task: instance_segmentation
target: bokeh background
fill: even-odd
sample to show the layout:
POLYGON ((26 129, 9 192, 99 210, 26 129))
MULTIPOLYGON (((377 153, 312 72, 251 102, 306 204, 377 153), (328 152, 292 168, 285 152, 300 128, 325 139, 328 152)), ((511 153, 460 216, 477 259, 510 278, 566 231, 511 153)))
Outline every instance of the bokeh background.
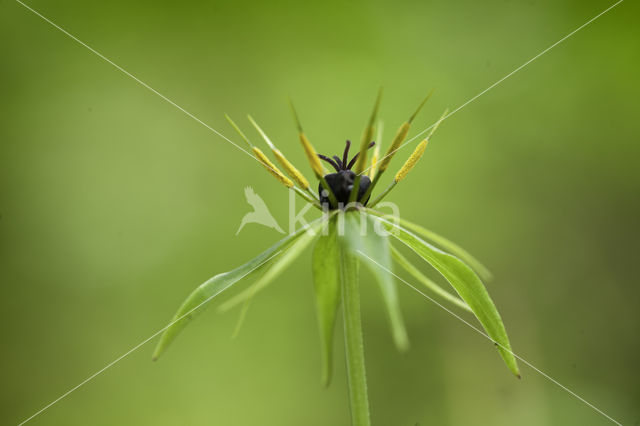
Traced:
MULTIPOLYGON (((1 424, 18 423, 164 326, 186 295, 205 278, 239 265, 280 238, 276 231, 251 224, 235 237, 241 217, 251 209, 243 197, 247 185, 263 197, 283 228, 287 224, 288 193, 250 158, 14 1, 0 2, 0 230, 1 424)), ((402 216, 448 236, 471 251, 491 268, 496 278, 487 285, 505 321, 515 352, 627 426, 640 423, 638 242, 640 238, 640 121, 638 117, 640 46, 637 3, 626 1, 444 122, 418 168, 388 198, 400 204, 402 216)), ((415 123, 413 134, 433 123, 444 109, 460 105, 613 3, 609 1, 439 1, 205 2, 121 1, 99 2, 31 0, 28 4, 233 140, 238 140, 222 116, 227 111, 257 140, 243 116, 251 112, 284 152, 310 176, 286 103, 287 94, 295 99, 308 135, 321 153, 338 153, 347 137, 358 140, 379 85, 386 88, 381 113, 386 129, 383 145, 431 87, 437 91, 415 123)), ((239 311, 219 315, 214 306, 238 290, 223 295, 192 323, 158 363, 151 362, 154 339, 31 421, 32 425, 347 425, 349 417, 340 325, 336 337, 334 382, 327 390, 320 385, 320 356, 308 252, 272 286, 255 298, 238 338, 231 339, 239 311)), ((375 425, 609 425, 601 415, 523 364, 523 381, 514 379, 488 341, 429 301, 402 285, 400 295, 413 347, 408 354, 400 355, 393 348, 376 286, 365 273, 362 281, 364 330, 372 416, 375 425)), ((392 164, 411 153, 407 147, 392 164)))

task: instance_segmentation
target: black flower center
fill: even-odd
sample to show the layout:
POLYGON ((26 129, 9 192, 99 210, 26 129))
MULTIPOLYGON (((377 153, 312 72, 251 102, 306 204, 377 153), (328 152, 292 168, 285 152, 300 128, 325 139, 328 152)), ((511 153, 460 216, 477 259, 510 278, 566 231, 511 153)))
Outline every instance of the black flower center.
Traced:
MULTIPOLYGON (((351 141, 347 140, 342 159, 335 154, 332 159, 324 155, 318 154, 318 157, 332 165, 337 173, 331 173, 324 176, 325 180, 337 199, 338 203, 344 206, 348 204, 355 180, 356 174, 351 169, 356 162, 359 155, 357 152, 348 163, 348 157, 351 141)), ((357 198, 357 202, 365 205, 368 200, 361 200, 371 183, 369 177, 361 174, 360 178, 357 198)), ((330 209, 336 209, 340 207, 331 205, 327 192, 320 182, 319 187, 319 192, 320 202, 324 205, 330 206, 330 209)), ((368 149, 374 146, 376 142, 370 142, 368 149)))

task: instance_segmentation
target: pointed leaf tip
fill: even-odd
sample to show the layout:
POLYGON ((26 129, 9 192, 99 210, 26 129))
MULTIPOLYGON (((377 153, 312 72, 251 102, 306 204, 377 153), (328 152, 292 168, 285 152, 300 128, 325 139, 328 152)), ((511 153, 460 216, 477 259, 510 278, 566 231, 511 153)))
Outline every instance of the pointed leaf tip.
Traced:
POLYGON ((431 89, 430 91, 420 104, 412 115, 407 121, 410 125, 411 124, 420 111, 433 94, 435 89, 431 89))
POLYGON ((288 101, 292 114, 295 124, 299 133, 303 133, 303 129, 296 109, 291 98, 292 97, 288 97, 288 101))
POLYGON ((505 327, 496 307, 483 284, 473 270, 458 258, 439 249, 424 241, 414 234, 397 224, 381 219, 385 223, 392 236, 410 248, 442 274, 471 309, 484 328, 487 335, 495 342, 499 343, 498 350, 508 368, 517 376, 520 374, 516 359, 512 351, 505 327))
POLYGON ((304 230, 304 228, 284 238, 265 251, 239 267, 228 272, 216 275, 197 287, 187 298, 180 307, 169 324, 163 332, 152 356, 154 361, 159 358, 182 330, 191 320, 194 316, 204 310, 210 301, 216 296, 230 287, 241 279, 265 266, 276 254, 299 238, 304 230))

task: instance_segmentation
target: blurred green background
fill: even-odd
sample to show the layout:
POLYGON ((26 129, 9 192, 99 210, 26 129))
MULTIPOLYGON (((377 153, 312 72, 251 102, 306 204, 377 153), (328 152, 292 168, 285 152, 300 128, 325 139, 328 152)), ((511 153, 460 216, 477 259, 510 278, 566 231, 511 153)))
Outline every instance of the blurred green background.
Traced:
MULTIPOLYGON (((0 423, 15 425, 164 326, 186 295, 205 278, 239 265, 281 238, 276 231, 251 224, 235 237, 242 216, 250 210, 243 189, 251 185, 285 228, 288 193, 244 154, 12 0, 0 2, 0 277, 2 284, 0 323, 2 329, 0 423)), ((640 238, 640 121, 638 117, 640 44, 639 5, 626 1, 444 122, 418 168, 388 197, 399 204, 403 216, 454 239, 484 261, 497 277, 487 285, 503 317, 515 352, 625 425, 640 423, 638 242, 640 238)), ((31 0, 28 4, 216 129, 237 140, 222 116, 227 111, 257 140, 243 116, 251 112, 287 155, 310 177, 286 103, 288 93, 295 99, 308 135, 321 153, 337 154, 347 137, 358 140, 379 85, 386 88, 381 113, 387 129, 383 145, 431 87, 437 91, 414 125, 413 134, 433 123, 445 108, 460 105, 613 3, 609 1, 462 1, 185 2, 127 1, 96 2, 31 0)), ((186 330, 158 363, 151 362, 153 340, 31 421, 32 425, 205 425, 347 425, 348 409, 340 326, 337 334, 335 378, 329 389, 320 385, 320 356, 308 252, 281 279, 255 298, 239 337, 231 339, 239 311, 219 315, 214 307, 238 289, 223 295, 186 330)), ((523 364, 523 381, 515 380, 487 340, 404 285, 399 290, 413 348, 400 356, 393 347, 376 287, 365 274, 362 283, 367 368, 373 422, 377 425, 606 425, 609 421, 523 364)), ((411 151, 407 147, 391 165, 394 170, 411 151)))

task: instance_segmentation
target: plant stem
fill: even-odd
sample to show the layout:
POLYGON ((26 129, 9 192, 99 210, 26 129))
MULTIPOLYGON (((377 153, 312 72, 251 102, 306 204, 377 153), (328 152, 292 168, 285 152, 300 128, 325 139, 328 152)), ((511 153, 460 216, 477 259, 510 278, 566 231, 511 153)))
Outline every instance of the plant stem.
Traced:
POLYGON ((317 200, 309 196, 307 193, 296 187, 292 187, 291 189, 304 199, 315 207, 321 210, 322 210, 322 208, 317 200))
POLYGON ((372 208, 377 204, 394 188, 397 183, 395 179, 377 198, 367 205, 371 208, 372 208))
POLYGON ((340 256, 342 289, 345 347, 352 426, 370 426, 370 420, 365 367, 362 328, 360 310, 360 302, 358 276, 358 260, 342 246, 340 256))

